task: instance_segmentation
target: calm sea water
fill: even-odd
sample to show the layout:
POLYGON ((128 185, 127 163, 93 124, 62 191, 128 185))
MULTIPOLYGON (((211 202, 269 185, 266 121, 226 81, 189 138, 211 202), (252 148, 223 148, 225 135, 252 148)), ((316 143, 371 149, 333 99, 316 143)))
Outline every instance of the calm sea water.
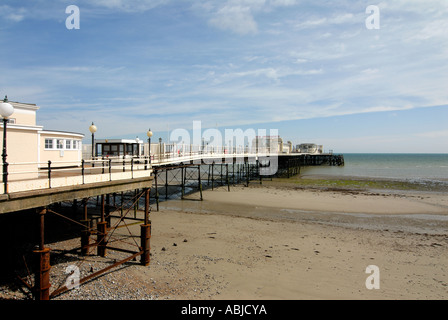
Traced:
POLYGON ((323 174, 362 177, 383 178, 389 178, 402 180, 435 181, 442 181, 448 184, 448 154, 352 154, 344 154, 345 166, 341 167, 329 167, 325 166, 304 168, 301 172, 303 174, 323 174))

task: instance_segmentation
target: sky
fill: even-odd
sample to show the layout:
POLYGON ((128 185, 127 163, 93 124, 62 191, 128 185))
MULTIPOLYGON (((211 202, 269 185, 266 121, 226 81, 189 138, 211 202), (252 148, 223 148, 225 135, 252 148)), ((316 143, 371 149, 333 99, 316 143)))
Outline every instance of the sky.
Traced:
POLYGON ((375 152, 448 153, 448 0, 393 0, 387 1, 341 0, 337 1, 283 0, 0 0, 0 96, 7 95, 10 100, 39 105, 38 124, 49 130, 62 130, 86 134, 86 144, 90 138, 89 126, 93 121, 98 128, 95 138, 146 138, 146 132, 150 127, 156 138, 169 139, 172 131, 179 128, 191 129, 194 121, 201 121, 202 128, 276 129, 283 140, 297 144, 307 142, 322 144, 324 149, 342 153, 357 152, 375 152), (67 7, 76 6, 79 10, 79 17, 67 7))

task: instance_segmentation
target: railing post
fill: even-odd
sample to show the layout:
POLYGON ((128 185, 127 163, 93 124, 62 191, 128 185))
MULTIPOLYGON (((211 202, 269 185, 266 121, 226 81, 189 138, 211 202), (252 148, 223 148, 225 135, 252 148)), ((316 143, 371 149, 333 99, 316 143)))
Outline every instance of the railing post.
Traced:
POLYGON ((81 168, 82 178, 82 184, 86 183, 85 182, 84 177, 85 165, 85 161, 86 160, 82 159, 81 164, 82 164, 81 168))
POLYGON ((110 181, 112 181, 111 171, 111 167, 112 159, 109 158, 108 163, 109 161, 109 171, 110 181))
POLYGON ((131 158, 131 178, 133 178, 133 170, 134 158, 131 158))
POLYGON ((49 159, 48 164, 48 176, 49 184, 49 188, 51 188, 51 162, 49 159))

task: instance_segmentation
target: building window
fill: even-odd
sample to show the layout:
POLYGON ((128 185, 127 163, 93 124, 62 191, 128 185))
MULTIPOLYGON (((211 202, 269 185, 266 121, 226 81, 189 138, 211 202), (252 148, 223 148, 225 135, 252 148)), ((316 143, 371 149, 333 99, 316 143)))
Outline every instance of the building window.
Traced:
POLYGON ((66 140, 66 149, 68 150, 73 148, 71 147, 72 145, 72 140, 66 140))
POLYGON ((56 145, 57 147, 57 149, 63 149, 64 147, 64 140, 60 139, 57 139, 56 145))
POLYGON ((45 139, 45 149, 53 149, 53 139, 45 139))

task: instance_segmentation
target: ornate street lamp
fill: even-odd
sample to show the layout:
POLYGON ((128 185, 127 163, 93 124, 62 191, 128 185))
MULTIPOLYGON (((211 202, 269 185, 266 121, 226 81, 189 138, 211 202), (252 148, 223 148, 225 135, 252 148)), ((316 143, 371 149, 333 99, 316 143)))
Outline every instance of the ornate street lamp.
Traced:
POLYGON ((92 161, 94 157, 94 134, 97 130, 97 128, 92 121, 92 125, 89 128, 89 130, 92 134, 92 161))
POLYGON ((151 138, 153 134, 151 130, 152 129, 148 129, 147 134, 148 138, 149 150, 149 162, 151 165, 151 138))
POLYGON ((8 163, 6 162, 7 156, 7 149, 6 145, 7 139, 7 129, 8 117, 9 117, 14 113, 14 109, 12 105, 8 102, 7 96, 6 95, 2 103, 0 103, 0 115, 3 119, 3 150, 2 154, 3 168, 3 174, 4 194, 8 193, 8 163))

